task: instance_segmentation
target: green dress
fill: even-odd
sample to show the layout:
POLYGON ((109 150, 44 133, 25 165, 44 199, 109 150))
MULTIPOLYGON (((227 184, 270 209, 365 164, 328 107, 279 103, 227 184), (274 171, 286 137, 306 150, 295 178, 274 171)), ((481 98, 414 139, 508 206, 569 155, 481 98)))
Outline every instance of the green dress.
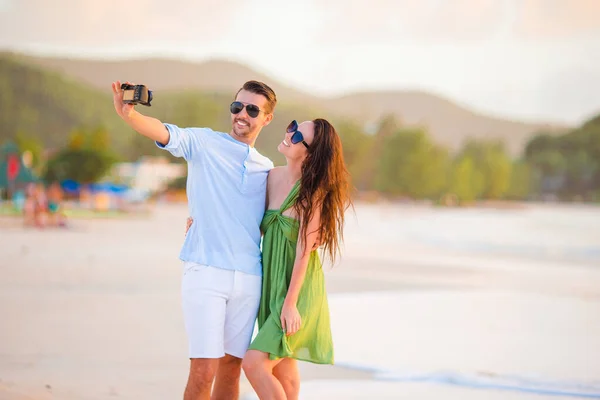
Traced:
POLYGON ((330 326, 330 318, 323 271, 320 259, 317 251, 311 252, 304 281, 298 297, 297 308, 301 318, 301 328, 294 334, 288 337, 283 333, 280 319, 280 315, 290 282, 296 254, 296 247, 299 231, 299 221, 293 218, 281 214, 292 206, 298 195, 300 184, 299 180, 294 186, 279 210, 267 210, 260 225, 263 233, 263 274, 262 293, 258 317, 258 332, 248 349, 261 351, 269 354, 272 360, 284 357, 321 364, 334 364, 333 344, 330 326))

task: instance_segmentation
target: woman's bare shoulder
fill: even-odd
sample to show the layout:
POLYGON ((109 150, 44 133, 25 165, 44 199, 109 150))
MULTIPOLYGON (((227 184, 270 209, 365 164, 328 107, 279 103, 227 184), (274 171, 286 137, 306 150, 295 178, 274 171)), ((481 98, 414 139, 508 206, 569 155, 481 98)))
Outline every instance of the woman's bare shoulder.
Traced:
POLYGON ((275 167, 270 170, 268 176, 268 180, 271 181, 272 179, 276 179, 280 174, 284 167, 280 166, 276 167, 275 167))

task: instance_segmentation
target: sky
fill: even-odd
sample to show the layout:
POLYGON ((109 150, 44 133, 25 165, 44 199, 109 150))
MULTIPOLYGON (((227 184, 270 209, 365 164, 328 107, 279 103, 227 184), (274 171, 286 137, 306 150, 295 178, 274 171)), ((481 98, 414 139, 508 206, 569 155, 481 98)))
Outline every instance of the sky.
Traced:
POLYGON ((487 115, 531 121, 542 121, 578 124, 600 111, 600 0, 243 0, 0 0, 0 48, 38 54, 112 59, 152 55, 196 61, 214 58, 225 58, 240 62, 298 89, 326 96, 366 90, 423 90, 439 95, 487 115))

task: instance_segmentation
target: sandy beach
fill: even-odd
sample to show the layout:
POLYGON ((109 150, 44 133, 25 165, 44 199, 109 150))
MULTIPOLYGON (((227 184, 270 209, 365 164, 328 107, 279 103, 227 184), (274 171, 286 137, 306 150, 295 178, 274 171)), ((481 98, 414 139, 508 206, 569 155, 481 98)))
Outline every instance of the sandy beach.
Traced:
MULTIPOLYGON (((348 215, 345 250, 341 263, 326 271, 336 355, 336 366, 302 365, 301 399, 513 399, 600 398, 600 208, 580 206, 533 206, 518 210, 470 209, 460 210, 438 209, 421 206, 357 204, 355 215, 348 215)), ((157 204, 149 217, 99 220, 76 219, 67 230, 25 230, 15 218, 0 217, 0 400, 30 400, 181 399, 187 375, 187 347, 180 305, 181 262, 177 258, 183 238, 187 209, 185 205, 157 204)), ((243 399, 256 399, 245 379, 242 383, 243 399)))

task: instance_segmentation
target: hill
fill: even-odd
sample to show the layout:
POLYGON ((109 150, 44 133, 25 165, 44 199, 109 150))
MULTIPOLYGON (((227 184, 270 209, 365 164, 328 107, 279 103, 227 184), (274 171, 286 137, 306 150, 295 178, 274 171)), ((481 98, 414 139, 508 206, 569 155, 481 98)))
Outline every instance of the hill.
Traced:
POLYGON ((287 101, 308 100, 316 100, 309 95, 299 92, 245 66, 235 62, 223 60, 213 60, 201 63, 194 63, 177 60, 152 58, 124 60, 103 60, 39 57, 22 54, 10 54, 21 61, 61 73, 73 79, 92 86, 98 89, 109 92, 111 82, 118 80, 127 80, 137 83, 143 83, 155 91, 200 90, 206 92, 223 92, 230 96, 236 91, 243 82, 252 79, 268 82, 276 92, 279 98, 287 101))
POLYGON ((541 130, 558 134, 564 132, 568 127, 542 123, 536 124, 498 118, 482 114, 461 106, 450 100, 428 93, 409 91, 395 91, 355 93, 332 98, 317 97, 290 87, 267 76, 238 63, 222 60, 216 60, 199 63, 176 60, 154 58, 117 61, 70 59, 27 56, 22 54, 14 56, 23 61, 65 74, 75 80, 88 84, 109 93, 111 81, 118 79, 143 82, 156 91, 196 90, 205 92, 220 93, 230 96, 238 89, 241 83, 249 79, 258 79, 269 83, 277 93, 281 103, 295 103, 314 110, 322 110, 328 118, 333 116, 350 118, 364 126, 375 122, 384 115, 392 114, 404 124, 427 126, 435 141, 456 150, 467 138, 486 138, 503 140, 513 155, 521 152, 526 141, 541 130))
POLYGON ((568 128, 547 124, 533 124, 491 117, 468 110, 447 99, 424 92, 410 91, 392 91, 388 92, 367 92, 350 94, 331 101, 339 108, 361 120, 376 121, 386 115, 393 115, 404 125, 426 127, 429 132, 436 142, 456 151, 468 138, 481 139, 499 139, 505 142, 507 148, 513 155, 521 152, 529 138, 541 131, 558 133, 564 133, 568 128))
POLYGON ((114 113, 111 97, 76 81, 72 81, 57 73, 33 65, 25 64, 9 56, 1 56, 0 61, 0 142, 13 137, 18 133, 37 138, 47 147, 61 146, 65 145, 69 134, 73 129, 84 127, 90 130, 103 125, 111 134, 111 140, 116 148, 126 146, 133 134, 114 113))

